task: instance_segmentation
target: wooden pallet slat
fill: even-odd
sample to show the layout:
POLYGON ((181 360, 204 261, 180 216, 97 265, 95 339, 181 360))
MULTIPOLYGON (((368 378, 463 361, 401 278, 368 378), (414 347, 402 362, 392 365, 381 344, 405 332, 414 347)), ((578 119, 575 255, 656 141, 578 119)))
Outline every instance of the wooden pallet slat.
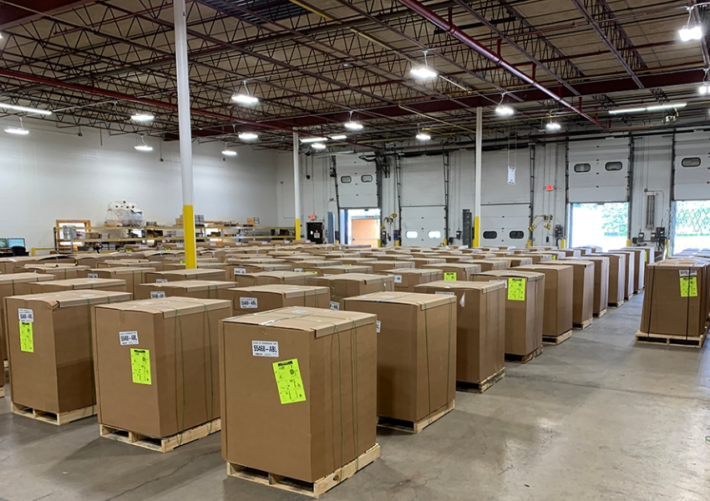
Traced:
POLYGON ((55 413, 36 409, 11 402, 11 409, 12 413, 21 416, 55 425, 60 426, 82 419, 97 415, 96 406, 91 406, 61 413, 55 413))
POLYGON ((429 426, 443 417, 450 412, 454 410, 455 406, 455 400, 450 403, 434 411, 428 416, 416 422, 409 421, 390 418, 382 416, 378 416, 378 426, 382 427, 415 434, 419 433, 429 426))
POLYGON ((0 398, 4 398, 5 396, 5 387, 3 386, 1 387, 0 388, 0 398))
POLYGON ((638 331, 635 337, 637 343, 644 344, 695 348, 699 349, 703 347, 707 333, 700 336, 681 336, 646 333, 638 331))
POLYGON ((238 478, 262 485, 315 498, 318 498, 372 463, 380 457, 381 451, 379 444, 375 444, 374 446, 354 460, 340 468, 331 474, 314 482, 306 482, 267 472, 250 468, 234 463, 227 462, 227 476, 238 478))
POLYGON ((171 436, 161 438, 151 437, 138 433, 102 424, 100 424, 100 436, 109 439, 162 453, 170 452, 178 447, 186 444, 206 437, 221 430, 221 419, 219 418, 214 420, 192 428, 171 436))
POLYGON ((614 308, 618 308, 622 306, 623 305, 625 301, 623 300, 620 301, 615 303, 608 303, 608 307, 614 308))
POLYGON ((582 324, 573 324, 573 329, 578 330, 583 330, 590 326, 593 322, 593 318, 590 318, 590 319, 583 321, 582 324))
POLYGON ((456 381, 456 387, 457 391, 460 391, 474 393, 483 393, 493 385, 502 379, 505 375, 505 369, 504 367, 492 375, 477 383, 466 382, 464 381, 456 381))
POLYGON ((526 363, 535 358, 539 356, 543 353, 543 347, 541 346, 532 352, 526 355, 508 354, 507 352, 505 355, 505 360, 509 362, 521 363, 522 364, 526 363))
POLYGON ((595 313, 593 316, 600 319, 601 318, 608 313, 608 308, 604 308, 604 309, 599 312, 600 313, 595 313))
POLYGON ((572 336, 573 330, 570 330, 558 336, 543 336, 543 344, 548 345, 558 345, 569 339, 572 336))

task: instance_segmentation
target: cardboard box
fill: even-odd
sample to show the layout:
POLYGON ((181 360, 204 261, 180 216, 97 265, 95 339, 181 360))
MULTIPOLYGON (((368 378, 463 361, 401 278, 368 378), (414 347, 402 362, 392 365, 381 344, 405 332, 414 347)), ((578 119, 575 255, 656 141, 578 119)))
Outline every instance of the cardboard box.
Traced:
MULTIPOLYGON (((585 260, 567 259, 556 261, 555 264, 565 263, 563 264, 573 266, 573 324, 575 327, 582 326, 586 323, 591 322, 593 317, 594 293, 594 265, 591 261, 585 260)), ((540 263, 543 265, 548 265, 548 263, 540 263)))
POLYGON ((542 264, 521 266, 515 270, 531 271, 545 274, 544 312, 543 317, 543 337, 558 337, 572 330, 573 324, 573 267, 564 265, 564 261, 560 261, 559 264, 542 264))
MULTIPOLYGON (((516 257, 521 258, 528 258, 532 259, 532 264, 537 264, 541 262, 545 262, 552 261, 552 255, 547 253, 541 253, 520 253, 516 254, 516 257)), ((519 265, 522 266, 527 266, 525 265, 519 265)))
POLYGON ((16 267, 13 271, 15 273, 23 273, 27 272, 32 273, 37 273, 50 274, 54 275, 55 279, 66 279, 79 278, 82 276, 82 272, 90 268, 87 266, 79 266, 69 263, 56 263, 52 264, 43 264, 25 265, 20 267, 16 267))
POLYGON ((220 296, 220 291, 235 287, 233 281, 188 280, 185 281, 175 281, 163 283, 147 283, 138 285, 134 298, 137 300, 150 299, 161 299, 165 297, 186 297, 208 299, 227 299, 220 296))
POLYGON ((8 331, 11 393, 13 403, 34 409, 57 414, 90 407, 95 404, 91 328, 91 311, 95 304, 129 302, 131 295, 123 292, 85 291, 78 292, 67 291, 19 296, 12 296, 5 299, 8 331))
POLYGON ((599 254, 590 253, 581 259, 591 261, 594 265, 594 288, 593 313, 598 316, 602 311, 607 309, 609 300, 610 261, 608 257, 597 255, 599 254))
POLYGON ((469 263, 473 261, 473 257, 470 255, 443 255, 444 259, 446 263, 469 263))
POLYGON ((634 280, 633 285, 635 293, 638 293, 645 288, 645 268, 649 258, 648 255, 647 248, 641 247, 626 247, 621 249, 621 250, 633 252, 635 257, 634 262, 634 280))
POLYGON ((337 259, 344 265, 366 265, 371 262, 378 260, 373 258, 359 257, 345 257, 337 259))
POLYGON ((327 277, 321 277, 313 276, 308 279, 308 284, 312 286, 317 286, 328 287, 330 291, 330 309, 340 309, 342 305, 342 300, 346 298, 379 292, 394 291, 394 276, 389 275, 359 274, 344 274, 327 277))
POLYGON ((405 254, 386 253, 386 254, 381 256, 377 256, 377 261, 382 261, 403 260, 408 261, 413 259, 411 255, 405 254))
POLYGON ((223 269, 187 269, 185 270, 177 270, 158 272, 148 272, 146 275, 146 283, 162 283, 172 281, 197 280, 204 280, 223 281, 228 278, 223 269))
POLYGON ((147 260, 121 259, 123 260, 109 260, 102 262, 98 263, 98 268, 106 268, 125 267, 138 268, 136 267, 147 268, 152 268, 156 270, 159 263, 152 262, 147 260))
POLYGON ((626 255, 625 265, 626 265, 625 271, 624 288, 624 297, 627 301, 633 295, 634 291, 635 265, 636 259, 637 259, 634 253, 630 251, 616 250, 608 252, 610 253, 626 255))
POLYGON ((581 251, 578 249, 561 249, 558 251, 564 253, 566 257, 581 257, 581 251))
POLYGON ((37 294, 77 290, 97 290, 104 291, 127 292, 126 287, 126 280, 120 279, 104 279, 82 278, 59 280, 54 280, 47 282, 38 282, 30 284, 30 289, 32 294, 37 294))
POLYGON ((313 274, 319 276, 330 276, 338 274, 352 273, 367 274, 371 274, 373 270, 372 266, 366 265, 340 265, 338 266, 329 266, 313 268, 302 268, 305 273, 313 274))
POLYGON ((377 412, 379 416, 416 423, 441 409, 452 405, 455 397, 456 353, 456 302, 454 297, 447 295, 421 294, 394 292, 385 292, 343 299, 343 308, 349 312, 363 312, 377 315, 377 350, 378 356, 377 379, 377 412))
POLYGON ((97 306, 94 312, 93 333, 98 419, 100 424, 156 438, 168 437, 211 421, 220 417, 219 398, 219 354, 218 343, 219 321, 231 316, 231 305, 229 301, 175 297, 168 297, 163 299, 135 301, 97 306))
POLYGON ((48 264, 60 262, 70 264, 74 263, 72 257, 68 255, 64 255, 54 254, 55 255, 39 256, 20 256, 16 257, 0 258, 0 274, 13 274, 13 270, 18 267, 35 264, 48 264))
POLYGON ((74 260, 77 265, 84 265, 90 268, 97 268, 99 263, 112 259, 112 256, 109 254, 89 253, 91 254, 74 254, 73 256, 74 260))
POLYGON ((625 254, 599 253, 595 253, 590 257, 602 256, 609 259, 609 279, 608 302, 608 306, 619 306, 624 301, 625 293, 626 261, 628 256, 625 254))
POLYGON ((289 263, 277 264, 267 264, 249 263, 244 261, 239 264, 231 265, 226 265, 224 269, 226 274, 226 277, 230 279, 234 278, 236 282, 236 276, 242 274, 279 271, 296 271, 289 263))
POLYGON ((426 265, 421 268, 424 269, 435 269, 443 272, 444 280, 472 280, 472 276, 481 271, 481 266, 476 264, 468 263, 442 263, 444 264, 426 265))
POLYGON ((328 309, 330 305, 330 292, 327 287, 311 286, 300 286, 276 284, 221 290, 219 294, 221 299, 230 299, 233 304, 234 315, 244 315, 293 306, 305 306, 328 309))
POLYGON ((542 346, 544 311, 545 275, 541 273, 518 270, 486 271, 474 276, 474 281, 501 282, 506 285, 505 318, 505 353, 517 356, 527 356, 542 346))
POLYGON ((473 259, 470 264, 480 265, 481 271, 501 270, 510 269, 510 262, 505 260, 491 259, 473 259))
POLYGON ((421 268, 426 265, 431 264, 439 264, 446 263, 446 260, 443 258, 420 258, 418 257, 411 260, 414 264, 416 268, 421 268))
POLYGON ((259 217, 249 217, 248 216, 246 225, 251 226, 258 226, 260 225, 260 221, 259 217))
POLYGON ((412 259, 408 260, 379 260, 368 264, 368 266, 372 266, 373 271, 381 271, 393 269, 407 269, 405 268, 413 269, 415 265, 412 259))
POLYGON ((390 275, 394 276, 394 281, 395 291, 402 292, 415 292, 414 287, 418 285, 436 281, 443 280, 443 273, 441 270, 429 269, 394 269, 392 270, 385 270, 377 272, 377 274, 390 275))
POLYGON ((510 268, 513 268, 521 266, 529 265, 533 264, 533 258, 529 257, 524 257, 515 256, 511 257, 500 257, 496 259, 506 261, 510 262, 510 268))
POLYGON ((221 323, 219 332, 220 352, 220 380, 222 411, 222 451, 225 461, 311 483, 337 471, 341 466, 353 461, 375 445, 377 416, 377 338, 374 315, 352 312, 342 312, 299 307, 281 309, 262 314, 229 318, 221 323), (297 366, 297 377, 280 378, 281 367, 297 366), (249 380, 247 385, 237 383, 249 380))
POLYGON ((479 383, 503 369, 505 349, 505 313, 506 289, 504 283, 461 281, 439 281, 415 286, 414 291, 418 293, 454 295, 457 303, 457 316, 456 381, 464 383, 479 383))
POLYGON ((302 272, 280 271, 274 271, 270 272, 262 272, 234 275, 235 282, 237 287, 247 287, 261 285, 279 284, 292 285, 308 285, 308 279, 313 274, 302 272))
POLYGON ((81 274, 81 278, 119 279, 126 280, 126 291, 131 293, 135 296, 137 286, 146 282, 146 274, 149 272, 154 272, 155 268, 129 267, 116 267, 114 268, 104 268, 84 270, 81 274))

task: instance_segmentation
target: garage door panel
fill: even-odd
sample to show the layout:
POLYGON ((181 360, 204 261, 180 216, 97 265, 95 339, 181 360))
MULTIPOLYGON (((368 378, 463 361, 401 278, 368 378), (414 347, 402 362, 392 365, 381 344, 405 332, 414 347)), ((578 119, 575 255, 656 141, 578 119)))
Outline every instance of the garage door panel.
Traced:
POLYGON ((402 206, 436 206, 445 204, 443 160, 442 155, 407 158, 402 161, 401 178, 401 189, 402 206))
POLYGON ((570 143, 568 155, 568 195, 570 203, 621 202, 626 202, 628 197, 629 153, 628 139, 620 138, 570 143))
POLYGON ((481 199, 483 204, 504 203, 530 203, 530 165, 528 149, 519 149, 516 157, 513 150, 510 154, 510 158, 506 151, 484 152, 482 159, 482 184, 485 188, 481 199), (515 184, 508 184, 508 166, 516 167, 515 176, 515 184))
POLYGON ((485 205, 481 207, 481 246, 524 247, 527 242, 528 229, 530 221, 530 203, 525 204, 497 204, 485 205))
POLYGON ((402 223, 402 245, 421 246, 438 246, 443 242, 445 225, 445 209, 442 205, 441 206, 402 207, 401 211, 402 223))
POLYGON ((701 132, 678 136, 675 149, 676 153, 675 161, 674 200, 705 200, 710 199, 710 137, 708 133, 701 132))
POLYGON ((376 167, 373 162, 366 162, 356 157, 342 156, 337 156, 337 167, 339 195, 340 206, 342 209, 353 208, 374 208, 378 207, 377 200, 376 167))

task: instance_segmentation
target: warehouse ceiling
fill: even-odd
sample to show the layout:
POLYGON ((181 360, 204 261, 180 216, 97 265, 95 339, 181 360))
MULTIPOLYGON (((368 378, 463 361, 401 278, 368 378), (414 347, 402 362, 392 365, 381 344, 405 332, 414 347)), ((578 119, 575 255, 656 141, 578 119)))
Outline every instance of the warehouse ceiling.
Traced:
MULTIPOLYGON (((476 107, 483 106, 483 122, 488 134, 543 135, 546 122, 555 121, 563 127, 557 134, 575 131, 613 132, 706 123, 709 97, 697 93, 710 65, 708 40, 681 42, 677 31, 688 23, 706 23, 706 6, 687 9, 693 2, 641 0, 198 0, 187 3, 193 137, 238 142, 239 132, 257 132, 259 146, 290 149, 293 130, 312 136, 348 135, 342 142, 373 147, 411 140, 422 129, 439 141, 454 141, 474 134, 476 107), (686 107, 613 115, 608 111, 684 102, 686 107), (439 73, 437 78, 419 81, 409 71, 425 64, 439 73), (247 93, 260 99, 257 105, 239 105, 230 98, 236 93, 247 93), (511 117, 502 117, 494 111, 501 102, 515 109, 511 117), (347 131, 343 124, 351 120, 363 123, 362 131, 347 131)), ((172 2, 168 0, 0 0, 0 102, 53 110, 46 118, 61 127, 94 126, 116 133, 139 133, 175 140, 178 130, 172 2), (153 122, 141 123, 130 120, 135 113, 155 115, 153 122)))

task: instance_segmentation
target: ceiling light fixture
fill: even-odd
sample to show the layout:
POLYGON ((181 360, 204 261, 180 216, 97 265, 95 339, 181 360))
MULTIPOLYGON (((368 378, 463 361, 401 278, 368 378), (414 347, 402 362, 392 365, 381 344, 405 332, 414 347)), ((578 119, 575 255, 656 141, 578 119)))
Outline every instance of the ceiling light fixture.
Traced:
POLYGON ((352 118, 353 111, 350 111, 350 120, 344 124, 344 127, 349 130, 354 131, 359 131, 363 129, 364 128, 362 124, 358 122, 353 121, 352 118))
POLYGON ((692 19, 693 9, 702 5, 708 5, 706 4, 695 4, 687 7, 688 13, 688 19, 685 25, 679 31, 679 36, 681 41, 685 42, 697 40, 701 40, 704 35, 703 27, 699 24, 696 24, 692 19))
POLYGON ((701 84, 698 89, 699 94, 704 95, 706 95, 710 90, 710 83, 706 82, 705 82, 701 84))
POLYGON ((420 126, 418 124, 418 132, 416 136, 416 139, 420 141, 427 141, 431 140, 431 135, 422 131, 420 126))
POLYGON ((304 137, 306 138, 302 138, 299 140, 303 143, 309 143, 322 142, 327 141, 327 138, 321 137, 304 137))
POLYGON ((233 157, 237 156, 237 152, 229 149, 229 146, 227 142, 225 142, 225 149, 221 152, 223 156, 232 157, 233 157))
POLYGON ((0 103, 0 109, 12 110, 13 111, 23 112, 31 114, 48 115, 52 115, 52 111, 34 108, 15 105, 8 103, 0 103))
POLYGON ((688 103, 682 102, 678 102, 676 103, 670 103, 659 105, 654 105, 646 107, 642 107, 621 109, 609 110, 608 113, 613 115, 620 114, 637 113, 649 111, 654 111, 670 109, 680 109, 686 107, 688 103))
POLYGON ((140 135, 140 137, 142 142, 143 143, 138 145, 134 146, 134 149, 141 152, 151 152, 153 151, 153 147, 146 144, 145 140, 143 135, 140 135))
POLYGON ((546 123, 546 129, 549 131, 558 131, 561 129, 561 125, 557 122, 551 122, 553 121, 546 123))
POLYGON ((316 142, 311 145, 313 149, 318 150, 324 150, 326 149, 326 145, 325 144, 316 142))
POLYGON ((514 115, 514 109, 510 106, 503 104, 503 100, 506 94, 505 91, 501 96, 501 101, 495 109, 495 113, 500 116, 506 117, 514 115))
POLYGON ((258 139, 258 134, 251 132, 243 132, 238 134, 238 136, 240 140, 248 141, 252 141, 258 139))
POLYGON ((330 136, 330 139, 335 141, 339 141, 347 139, 347 135, 343 134, 338 134, 340 135, 336 135, 330 136))
POLYGON ((131 120, 138 122, 149 122, 154 120, 154 115, 150 114, 144 114, 138 113, 131 116, 131 120))
POLYGON ((232 100, 239 104, 248 105, 255 105, 259 103, 259 99, 257 97, 250 94, 245 80, 243 83, 245 89, 245 93, 240 93, 232 95, 232 100))
POLYGON ((413 66, 410 71, 411 74, 414 78, 422 80, 428 80, 436 78, 438 76, 437 72, 428 66, 427 61, 427 55, 428 51, 423 51, 424 57, 424 65, 413 66))
POLYGON ((25 136, 29 134, 29 130, 25 129, 23 126, 22 117, 19 117, 20 121, 20 127, 17 127, 9 126, 4 129, 6 133, 12 134, 15 135, 21 135, 25 136))

